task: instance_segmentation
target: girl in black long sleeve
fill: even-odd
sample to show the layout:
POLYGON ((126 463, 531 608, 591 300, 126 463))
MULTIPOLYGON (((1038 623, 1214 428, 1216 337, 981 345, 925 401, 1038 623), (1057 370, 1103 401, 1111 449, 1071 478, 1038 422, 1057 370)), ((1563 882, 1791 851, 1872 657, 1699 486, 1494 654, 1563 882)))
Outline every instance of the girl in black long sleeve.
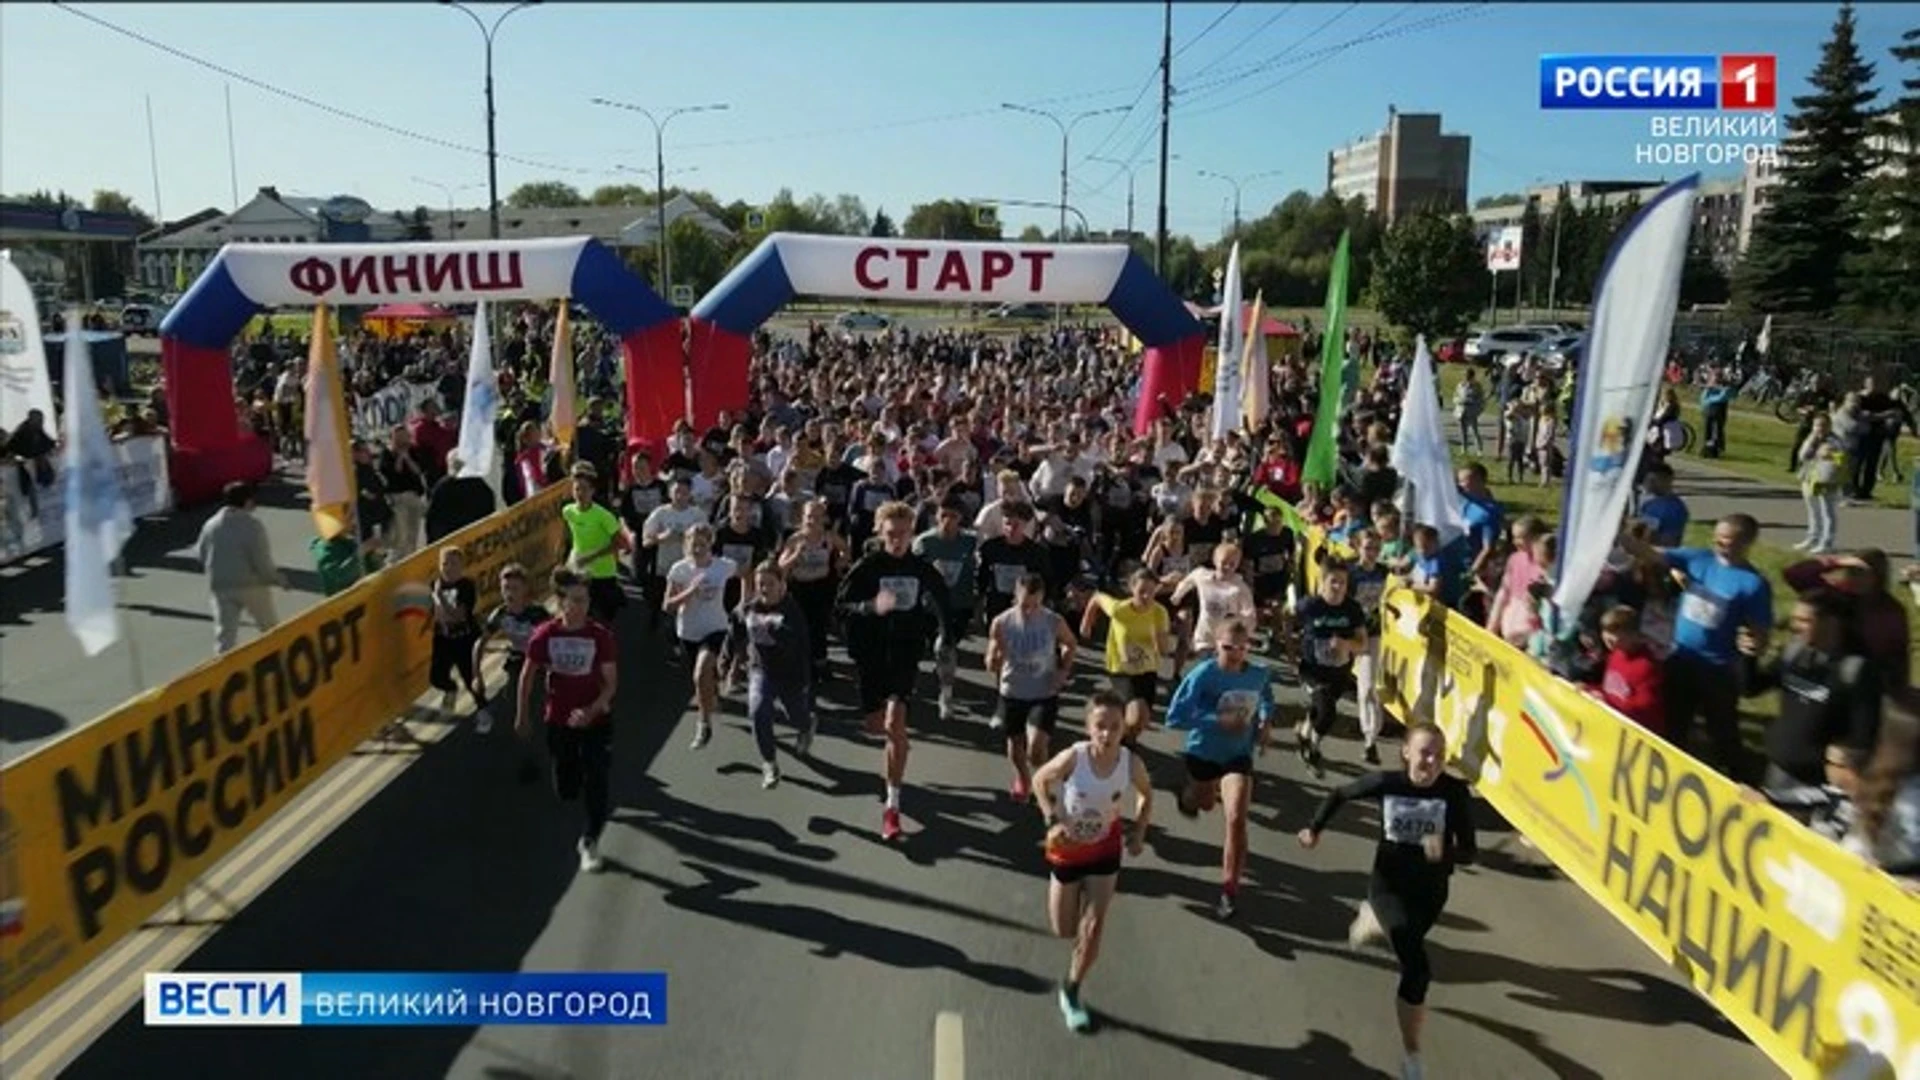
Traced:
POLYGON ((1303 847, 1314 848, 1326 825, 1345 802, 1376 797, 1381 803, 1382 837, 1376 851, 1367 898, 1353 924, 1349 939, 1354 948, 1385 937, 1402 968, 1395 1008, 1404 1046, 1403 1080, 1420 1080, 1419 1043, 1431 973, 1424 941, 1446 903, 1453 866, 1471 864, 1476 854, 1469 787, 1465 782, 1444 772, 1445 734, 1428 722, 1411 726, 1402 748, 1405 771, 1372 773, 1330 793, 1298 838, 1303 847))

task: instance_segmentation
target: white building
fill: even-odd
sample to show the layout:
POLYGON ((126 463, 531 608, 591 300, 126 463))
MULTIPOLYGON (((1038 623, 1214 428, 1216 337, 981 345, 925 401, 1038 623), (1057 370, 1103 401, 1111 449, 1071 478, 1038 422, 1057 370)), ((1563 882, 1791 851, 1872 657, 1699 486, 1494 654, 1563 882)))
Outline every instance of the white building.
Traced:
POLYGON ((1430 207, 1451 213, 1466 210, 1470 159, 1470 136, 1443 133, 1440 114, 1402 113, 1390 106, 1385 129, 1329 151, 1327 162, 1327 188, 1344 202, 1359 196, 1390 223, 1411 210, 1430 207))

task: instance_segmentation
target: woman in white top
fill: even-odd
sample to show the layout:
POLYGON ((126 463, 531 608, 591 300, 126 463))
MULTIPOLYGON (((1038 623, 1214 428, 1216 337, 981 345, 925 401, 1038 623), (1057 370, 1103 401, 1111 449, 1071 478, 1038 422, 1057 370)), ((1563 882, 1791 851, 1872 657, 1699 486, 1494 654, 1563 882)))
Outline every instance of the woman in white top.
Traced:
POLYGON ((1087 1031, 1091 1020, 1080 1000, 1080 986, 1097 958, 1107 911, 1115 892, 1123 853, 1136 857, 1142 852, 1153 800, 1152 785, 1143 760, 1121 744, 1124 704, 1113 692, 1102 690, 1089 697, 1086 721, 1087 739, 1059 753, 1033 773, 1033 791, 1047 827, 1045 854, 1051 870, 1048 906, 1050 927, 1058 937, 1075 939, 1068 970, 1058 993, 1058 1003, 1069 1029, 1087 1031), (1135 793, 1131 830, 1124 818, 1127 789, 1135 793))
POLYGON ((1229 541, 1216 546, 1212 553, 1213 566, 1193 569, 1175 588, 1171 601, 1177 609, 1189 594, 1196 595, 1198 603, 1190 645, 1195 656, 1202 657, 1214 645, 1216 628, 1228 621, 1253 622, 1257 608, 1251 587, 1239 574, 1242 552, 1238 542, 1229 541))
POLYGON ((726 583, 740 571, 734 561, 713 555, 714 528, 704 523, 690 527, 685 536, 686 556, 668 570, 664 609, 676 615, 676 630, 693 672, 699 717, 691 748, 698 750, 706 745, 712 736, 712 717, 717 707, 719 663, 724 651, 730 620, 724 601, 726 583))
POLYGON ((974 529, 981 543, 1002 536, 1004 532, 1004 506, 1010 503, 1031 504, 1032 500, 1023 481, 1017 472, 1006 468, 995 475, 997 496, 981 509, 975 520, 974 529))

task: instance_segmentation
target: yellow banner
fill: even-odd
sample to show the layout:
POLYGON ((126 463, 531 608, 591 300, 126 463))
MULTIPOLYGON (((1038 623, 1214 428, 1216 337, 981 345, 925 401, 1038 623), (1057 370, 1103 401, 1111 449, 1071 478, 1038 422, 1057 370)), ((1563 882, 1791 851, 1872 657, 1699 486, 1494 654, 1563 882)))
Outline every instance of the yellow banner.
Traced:
POLYGON ((1887 875, 1762 802, 1749 801, 1735 784, 1547 672, 1530 658, 1463 618, 1403 588, 1383 598, 1381 700, 1396 717, 1430 717, 1446 731, 1457 764, 1486 800, 1595 900, 1678 970, 1784 1070, 1794 1077, 1920 1078, 1920 901, 1887 875))
MULTIPOLYGON (((12 1019, 140 925, 322 774, 424 693, 431 645, 427 583, 437 566, 437 545, 275 627, 272 631, 113 711, 0 771, 0 1023, 12 1019)), ((495 601, 499 565, 518 559, 539 583, 562 555, 566 534, 560 514, 565 489, 556 487, 447 539, 463 547, 484 607, 495 601)))

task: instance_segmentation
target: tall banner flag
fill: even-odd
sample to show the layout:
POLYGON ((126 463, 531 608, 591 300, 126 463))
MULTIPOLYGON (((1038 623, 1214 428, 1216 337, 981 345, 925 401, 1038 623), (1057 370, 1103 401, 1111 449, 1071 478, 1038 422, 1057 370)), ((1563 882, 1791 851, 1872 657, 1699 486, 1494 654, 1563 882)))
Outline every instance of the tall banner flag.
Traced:
POLYGON ((549 426, 556 440, 571 451, 577 425, 576 382, 571 339, 569 304, 564 299, 560 303, 555 327, 549 377, 552 397, 549 414, 549 426))
POLYGON ((63 460, 65 551, 66 622, 87 656, 96 656, 121 637, 116 605, 111 567, 134 528, 131 508, 121 483, 118 461, 104 424, 90 354, 77 309, 66 314, 64 387, 65 395, 65 447, 63 460))
POLYGON ((1349 261, 1350 231, 1343 231, 1331 265, 1324 324, 1320 382, 1320 397, 1302 474, 1303 481, 1331 490, 1338 472, 1338 450, 1337 431, 1342 404, 1349 261))
POLYGON ((1765 318, 1761 329, 1755 341, 1755 349, 1760 357, 1765 358, 1770 350, 1772 315, 1768 314, 1765 318))
POLYGON ((56 423, 51 376, 46 357, 38 308, 31 287, 24 274, 12 260, 10 251, 0 250, 0 431, 11 432, 25 421, 30 411, 39 410, 48 424, 56 423))
POLYGON ((174 293, 179 294, 184 293, 187 285, 186 270, 186 253, 184 248, 177 253, 174 282, 174 293))
POLYGON ((1463 501, 1454 479, 1432 356, 1423 335, 1416 339, 1416 353, 1408 380, 1401 420, 1391 451, 1391 463, 1410 489, 1411 499, 1407 522, 1429 525, 1437 529, 1443 546, 1466 532, 1463 501))
POLYGON ((1237 242, 1231 248, 1221 289, 1220 304, 1220 327, 1216 356, 1210 436, 1214 439, 1224 439, 1240 426, 1241 391, 1240 384, 1240 363, 1244 328, 1239 246, 1237 242))
POLYGON ((305 385, 306 482, 316 529, 322 539, 330 540, 354 528, 352 513, 357 501, 355 470, 351 458, 348 421, 336 343, 333 335, 331 314, 325 305, 315 306, 305 385))
POLYGON ((1270 363, 1265 335, 1262 330, 1266 317, 1263 293, 1258 293, 1245 329, 1245 339, 1241 364, 1242 402, 1241 410, 1243 422, 1250 428, 1257 429, 1266 422, 1270 409, 1270 363))
POLYGON ((1559 542, 1560 566, 1553 601, 1565 613, 1581 610, 1606 565, 1628 502, 1653 411, 1660 394, 1699 179, 1696 173, 1666 188, 1641 209, 1613 246, 1601 276, 1593 308, 1590 334, 1580 364, 1570 445, 1573 449, 1568 481, 1564 489, 1559 542))
POLYGON ((500 401, 491 358, 490 321, 486 301, 477 304, 473 325, 468 374, 457 451, 462 463, 462 475, 483 477, 492 485, 496 461, 496 430, 500 401))

